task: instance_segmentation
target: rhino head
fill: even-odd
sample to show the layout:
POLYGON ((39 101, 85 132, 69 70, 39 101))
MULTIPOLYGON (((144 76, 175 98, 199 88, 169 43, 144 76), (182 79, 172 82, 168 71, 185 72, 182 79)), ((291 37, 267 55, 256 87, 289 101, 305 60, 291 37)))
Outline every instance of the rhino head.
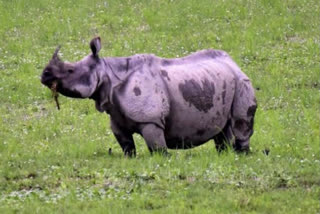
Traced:
POLYGON ((66 96, 76 98, 87 98, 93 95, 96 90, 98 86, 99 79, 98 75, 99 71, 103 69, 105 65, 103 60, 99 58, 98 54, 101 48, 100 37, 96 37, 90 41, 90 46, 92 53, 81 60, 77 62, 73 63, 68 62, 64 62, 59 58, 58 53, 60 49, 60 46, 56 49, 50 61, 44 69, 41 76, 41 82, 48 87, 51 88, 55 83, 56 91, 66 96))

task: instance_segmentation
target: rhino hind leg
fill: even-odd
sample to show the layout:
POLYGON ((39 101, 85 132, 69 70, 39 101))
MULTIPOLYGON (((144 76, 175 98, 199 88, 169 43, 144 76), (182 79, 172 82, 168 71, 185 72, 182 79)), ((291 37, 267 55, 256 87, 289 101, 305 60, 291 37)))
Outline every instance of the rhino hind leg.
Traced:
POLYGON ((253 129, 254 121, 253 115, 252 117, 244 119, 240 119, 238 118, 232 121, 232 129, 234 133, 236 138, 233 146, 235 151, 238 152, 246 152, 246 153, 250 151, 250 138, 252 135, 254 131, 253 129))
POLYGON ((233 146, 235 151, 240 152, 250 152, 250 138, 253 133, 254 117, 256 110, 257 106, 253 88, 250 81, 247 79, 239 80, 235 96, 232 107, 232 111, 231 122, 232 131, 235 137, 235 142, 233 146))
POLYGON ((166 141, 165 140, 164 133, 163 129, 162 129, 156 125, 151 123, 147 123, 149 124, 145 124, 141 125, 140 131, 146 143, 151 154, 154 152, 158 152, 164 154, 168 154, 167 149, 166 141))
POLYGON ((213 137, 213 139, 215 143, 216 150, 220 153, 228 148, 229 146, 234 145, 234 136, 232 132, 231 121, 229 120, 223 129, 220 133, 213 137))

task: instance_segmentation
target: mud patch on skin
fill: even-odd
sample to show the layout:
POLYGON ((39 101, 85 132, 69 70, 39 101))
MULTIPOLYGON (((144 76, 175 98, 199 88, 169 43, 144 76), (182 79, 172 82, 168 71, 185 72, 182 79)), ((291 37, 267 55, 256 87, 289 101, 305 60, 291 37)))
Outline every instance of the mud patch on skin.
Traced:
POLYGON ((224 81, 223 84, 223 90, 226 90, 226 81, 224 81))
POLYGON ((223 85, 222 98, 222 104, 225 105, 226 90, 226 81, 223 81, 223 85))
POLYGON ((139 87, 135 86, 137 87, 134 87, 133 91, 136 96, 140 96, 141 95, 141 91, 139 87))
POLYGON ((167 71, 163 70, 161 70, 161 75, 166 78, 167 78, 168 82, 169 81, 171 80, 168 75, 167 71))
POLYGON ((192 105, 197 109, 206 113, 209 110, 214 106, 213 103, 213 97, 215 93, 215 88, 214 83, 207 80, 202 81, 202 85, 203 87, 197 82, 195 80, 191 79, 192 80, 187 80, 183 83, 179 83, 179 89, 182 94, 183 98, 190 104, 190 107, 192 105))
POLYGON ((131 66, 130 60, 132 59, 130 58, 125 58, 118 60, 111 65, 113 69, 117 72, 121 72, 126 73, 130 70, 131 66))
POLYGON ((90 86, 91 84, 91 80, 90 75, 85 74, 85 75, 80 76, 78 82, 78 83, 83 85, 90 86))
POLYGON ((168 66, 172 64, 172 61, 171 61, 167 59, 163 59, 161 63, 161 65, 166 66, 168 66))
POLYGON ((95 63, 90 65, 89 66, 89 71, 92 72, 93 72, 94 68, 95 69, 97 65, 97 63, 95 63))
POLYGON ((224 106, 225 103, 226 91, 223 91, 222 94, 222 103, 224 106))

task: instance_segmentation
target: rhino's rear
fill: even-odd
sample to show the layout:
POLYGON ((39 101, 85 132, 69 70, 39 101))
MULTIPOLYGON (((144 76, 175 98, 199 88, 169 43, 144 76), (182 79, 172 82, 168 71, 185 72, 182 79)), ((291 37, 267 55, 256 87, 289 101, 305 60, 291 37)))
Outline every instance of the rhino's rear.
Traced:
POLYGON ((169 148, 190 148, 201 144, 211 139, 216 135, 221 132, 231 115, 231 109, 234 97, 236 85, 236 79, 231 67, 223 59, 229 57, 222 52, 201 51, 199 55, 195 54, 185 58, 172 60, 169 64, 166 60, 160 71, 167 86, 170 99, 170 113, 167 118, 166 123, 165 137, 169 148))

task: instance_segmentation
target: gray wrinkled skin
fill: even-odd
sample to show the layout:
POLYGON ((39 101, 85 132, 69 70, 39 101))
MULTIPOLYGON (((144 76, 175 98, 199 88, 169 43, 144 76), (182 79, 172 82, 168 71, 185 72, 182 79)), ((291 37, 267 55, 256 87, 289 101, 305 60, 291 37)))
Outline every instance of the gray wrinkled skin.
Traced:
POLYGON ((140 54, 128 57, 120 57, 100 58, 98 54, 101 47, 100 38, 96 37, 90 43, 92 53, 78 62, 72 63, 60 61, 56 51, 51 60, 44 70, 40 81, 49 87, 57 80, 57 91, 66 96, 78 98, 89 98, 94 100, 98 111, 109 113, 112 131, 127 156, 135 155, 136 151, 132 134, 137 133, 141 134, 145 140, 150 152, 157 151, 166 152, 167 148, 174 149, 188 149, 202 144, 211 139, 214 140, 218 151, 224 150, 229 143, 237 151, 249 151, 249 140, 253 132, 254 117, 257 106, 253 86, 248 78, 225 52, 218 50, 203 50, 182 58, 166 59, 148 54, 140 54))

